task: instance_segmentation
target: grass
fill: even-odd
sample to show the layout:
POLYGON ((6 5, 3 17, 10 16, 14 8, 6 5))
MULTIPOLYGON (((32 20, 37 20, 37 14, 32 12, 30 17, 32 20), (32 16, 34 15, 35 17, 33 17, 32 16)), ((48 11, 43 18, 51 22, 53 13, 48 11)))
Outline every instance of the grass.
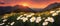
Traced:
MULTIPOLYGON (((28 25, 33 26, 44 26, 42 25, 44 21, 44 20, 48 18, 49 17, 56 18, 58 16, 59 17, 60 16, 60 12, 56 15, 54 16, 51 15, 55 13, 50 13, 51 11, 55 11, 56 14, 56 11, 60 11, 60 9, 59 7, 58 9, 47 11, 34 13, 32 12, 26 12, 14 13, 13 12, 9 14, 5 14, 2 16, 0 16, 0 22, 1 24, 1 21, 4 21, 2 20, 1 19, 9 19, 5 22, 4 23, 6 24, 1 25, 1 26, 5 25, 4 26, 8 24, 9 22, 10 24, 9 25, 13 22, 14 22, 16 23, 12 26, 17 26, 21 25, 22 26, 23 24, 27 26, 30 26, 28 25), (41 17, 42 21, 37 24, 36 22, 31 22, 28 20, 32 18, 33 17, 37 17, 35 18, 40 17, 41 17), (25 16, 31 15, 31 14, 33 15, 29 17, 31 18, 27 18, 29 19, 25 22, 22 21, 24 20, 16 20, 18 17, 22 15, 22 17, 27 17, 25 16), (25 14, 25 15, 24 16, 24 14, 25 14), (21 24, 20 25, 20 23, 21 23, 21 24)), ((49 24, 46 26, 50 26, 52 23, 50 21, 49 24)), ((58 21, 58 20, 57 19, 57 21, 58 21)))

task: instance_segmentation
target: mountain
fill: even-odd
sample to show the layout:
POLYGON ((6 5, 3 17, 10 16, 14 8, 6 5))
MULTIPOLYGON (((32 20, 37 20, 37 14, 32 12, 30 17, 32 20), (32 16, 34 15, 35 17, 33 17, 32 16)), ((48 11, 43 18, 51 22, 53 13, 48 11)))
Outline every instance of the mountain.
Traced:
POLYGON ((6 7, 0 6, 0 14, 10 13, 12 11, 12 7, 8 6, 6 7))
POLYGON ((32 8, 33 11, 38 12, 42 11, 43 8, 32 8))
POLYGON ((20 12, 32 12, 34 11, 30 8, 26 6, 18 5, 14 6, 13 7, 11 6, 0 6, 0 15, 13 12, 17 13, 20 12))
POLYGON ((18 9, 20 13, 21 12, 32 12, 32 9, 27 6, 17 5, 13 7, 15 8, 13 9, 18 9))
POLYGON ((41 12, 50 10, 55 9, 59 7, 60 7, 60 3, 55 3, 48 5, 46 8, 42 9, 36 9, 38 8, 34 9, 33 7, 33 9, 28 7, 28 6, 16 5, 12 7, 13 6, 0 6, 0 15, 7 13, 16 12, 14 13, 23 12, 41 12))
POLYGON ((60 7, 60 3, 55 2, 55 3, 48 5, 46 8, 42 9, 46 11, 47 10, 55 9, 59 7, 60 7))
POLYGON ((42 12, 47 11, 58 8, 59 6, 60 8, 60 3, 54 2, 56 3, 53 3, 49 5, 45 8, 39 8, 41 9, 35 8, 31 10, 34 10, 36 12, 42 12))
POLYGON ((34 9, 33 10, 37 12, 41 12, 48 11, 54 9, 54 10, 58 8, 59 6, 60 8, 60 3, 54 2, 56 3, 53 3, 49 5, 45 8, 41 9, 36 9, 38 8, 34 9))

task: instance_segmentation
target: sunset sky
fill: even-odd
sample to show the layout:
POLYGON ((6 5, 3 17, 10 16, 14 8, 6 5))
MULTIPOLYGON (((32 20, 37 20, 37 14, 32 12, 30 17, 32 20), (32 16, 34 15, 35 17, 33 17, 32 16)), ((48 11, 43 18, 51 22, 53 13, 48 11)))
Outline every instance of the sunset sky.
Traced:
POLYGON ((33 8, 44 8, 48 6, 50 4, 56 2, 60 3, 60 0, 0 0, 0 6, 9 6, 20 5, 27 6, 33 8))

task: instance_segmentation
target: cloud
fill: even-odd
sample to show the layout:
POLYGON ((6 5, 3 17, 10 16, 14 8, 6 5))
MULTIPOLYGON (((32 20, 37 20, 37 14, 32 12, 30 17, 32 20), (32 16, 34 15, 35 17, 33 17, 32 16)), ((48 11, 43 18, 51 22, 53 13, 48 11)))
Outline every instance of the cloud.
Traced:
POLYGON ((49 2, 51 0, 30 0, 33 2, 49 2))
POLYGON ((5 3, 14 3, 24 1, 22 0, 0 0, 1 3, 3 1, 5 3))
POLYGON ((23 2, 31 2, 32 1, 32 4, 34 2, 35 3, 39 3, 46 2, 57 1, 59 0, 57 0, 0 0, 0 2, 3 1, 5 2, 3 3, 12 3, 23 2))
POLYGON ((6 4, 1 2, 0 2, 0 4, 6 4))
POLYGON ((5 4, 4 1, 0 1, 0 4, 5 4))
POLYGON ((56 2, 60 2, 60 0, 0 0, 0 6, 4 4, 4 5, 9 6, 19 5, 23 3, 26 3, 30 5, 30 7, 44 7, 45 5, 45 7, 50 4, 56 2), (3 2, 3 3, 2 4, 2 2, 3 2))

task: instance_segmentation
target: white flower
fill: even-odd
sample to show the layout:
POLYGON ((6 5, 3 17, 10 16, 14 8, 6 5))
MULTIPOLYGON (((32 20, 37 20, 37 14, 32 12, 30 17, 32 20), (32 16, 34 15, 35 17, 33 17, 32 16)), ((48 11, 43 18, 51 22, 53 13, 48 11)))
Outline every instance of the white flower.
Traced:
POLYGON ((25 17, 31 17, 33 15, 28 15, 25 17))
POLYGON ((24 21, 22 22, 25 22, 29 19, 26 17, 19 18, 24 21))
POLYGON ((43 22, 42 26, 43 24, 43 26, 48 25, 48 22, 43 22))
POLYGON ((48 19, 45 19, 45 21, 48 21, 48 19))
POLYGON ((52 17, 48 17, 48 21, 53 22, 54 22, 54 19, 52 17))
POLYGON ((22 20, 26 17, 21 17, 23 18, 19 18, 22 20))
POLYGON ((38 23, 42 20, 41 17, 37 17, 36 22, 37 23, 38 23))
POLYGON ((27 18, 25 18, 24 17, 23 22, 25 22, 29 19, 27 18))
POLYGON ((22 17, 24 15, 21 15, 18 17, 22 17))
POLYGON ((36 19, 37 18, 33 17, 30 19, 30 22, 34 22, 36 19))
POLYGON ((0 25, 4 25, 6 23, 1 23, 0 25))
POLYGON ((37 19, 41 19, 41 17, 37 17, 37 19))
POLYGON ((3 19, 8 18, 8 16, 3 16, 2 20, 3 19))
POLYGON ((50 13, 54 13, 56 11, 50 11, 50 13))
POLYGON ((26 16, 26 17, 30 17, 34 15, 34 13, 30 13, 32 14, 26 16))
POLYGON ((53 13, 52 16, 54 16, 58 15, 58 13, 53 13))
POLYGON ((60 11, 56 11, 56 13, 59 13, 60 11))
POLYGON ((21 18, 19 17, 16 19, 19 20, 21 18))
POLYGON ((54 22, 54 19, 51 17, 47 17, 49 18, 45 19, 45 21, 54 22))
POLYGON ((7 19, 4 19, 3 22, 7 21, 7 19))
POLYGON ((54 22, 54 19, 51 17, 47 17, 49 18, 45 19, 45 21, 54 22))
POLYGON ((24 15, 20 15, 17 19, 18 20, 24 15))
POLYGON ((31 15, 36 15, 33 13, 31 13, 31 15))
POLYGON ((24 14, 25 17, 27 14, 24 14))
POLYGON ((13 22, 9 25, 14 25, 15 22, 13 22))

